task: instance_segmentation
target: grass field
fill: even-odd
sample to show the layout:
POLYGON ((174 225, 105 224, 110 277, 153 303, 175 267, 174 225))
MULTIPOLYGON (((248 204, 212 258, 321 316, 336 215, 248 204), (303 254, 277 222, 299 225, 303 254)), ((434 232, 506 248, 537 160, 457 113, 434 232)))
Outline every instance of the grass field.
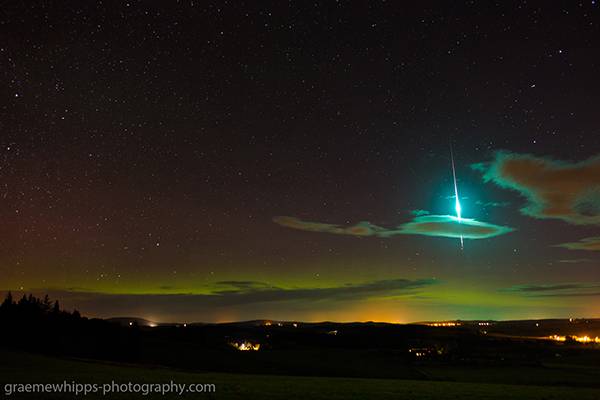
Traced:
MULTIPOLYGON (((142 367, 63 359, 10 351, 0 351, 0 378, 3 393, 5 383, 48 383, 52 382, 107 383, 111 381, 141 383, 166 383, 172 381, 179 383, 210 383, 216 385, 216 392, 181 396, 175 395, 165 395, 143 396, 139 394, 86 395, 85 399, 106 398, 128 399, 133 398, 182 398, 233 399, 412 399, 467 399, 490 400, 500 399, 555 400, 600 400, 600 389, 573 387, 553 387, 478 383, 376 379, 309 377, 208 373, 192 373, 160 368, 142 367)), ((75 395, 55 394, 15 394, 6 398, 47 398, 52 399, 75 398, 75 395)))

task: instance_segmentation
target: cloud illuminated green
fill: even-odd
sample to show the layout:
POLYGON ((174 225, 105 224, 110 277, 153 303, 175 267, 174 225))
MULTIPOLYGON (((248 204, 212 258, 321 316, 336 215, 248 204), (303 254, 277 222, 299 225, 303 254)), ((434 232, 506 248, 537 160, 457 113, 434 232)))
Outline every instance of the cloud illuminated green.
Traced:
POLYGON ((414 220, 400 226, 401 229, 399 233, 408 234, 415 234, 440 237, 458 238, 462 237, 465 239, 483 239, 498 236, 513 231, 512 228, 479 221, 473 219, 463 218, 459 221, 456 217, 448 215, 428 215, 414 218, 414 220))
POLYGON ((419 216, 428 215, 431 213, 429 211, 420 209, 414 209, 416 210, 411 210, 411 212, 410 213, 415 216, 419 216))
POLYGON ((600 296, 600 284, 593 282, 575 282, 573 283, 547 284, 530 284, 516 285, 506 288, 500 290, 504 292, 521 294, 525 296, 538 297, 569 297, 592 296, 600 296))
POLYGON ((496 225, 471 219, 463 218, 459 221, 456 217, 448 215, 421 215, 416 217, 411 221, 394 228, 386 228, 378 226, 366 221, 350 226, 343 226, 327 223, 304 221, 294 217, 285 216, 275 217, 274 222, 283 226, 299 230, 356 236, 366 236, 389 237, 406 234, 440 237, 472 239, 485 239, 505 234, 514 230, 509 227, 496 225))
POLYGON ((576 242, 569 242, 556 245, 556 247, 561 247, 573 250, 600 251, 600 237, 596 236, 597 237, 589 237, 581 239, 576 242))

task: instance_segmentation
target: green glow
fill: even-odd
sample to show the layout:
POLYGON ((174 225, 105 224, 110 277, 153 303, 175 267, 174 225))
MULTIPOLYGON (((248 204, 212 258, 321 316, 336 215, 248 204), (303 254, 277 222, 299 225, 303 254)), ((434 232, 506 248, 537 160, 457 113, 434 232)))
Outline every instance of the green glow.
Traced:
POLYGON ((511 232, 515 229, 509 227, 496 225, 467 218, 462 218, 449 215, 431 215, 427 216, 416 217, 413 221, 400 226, 400 233, 407 234, 414 234, 438 237, 473 239, 483 239, 490 238, 511 232))

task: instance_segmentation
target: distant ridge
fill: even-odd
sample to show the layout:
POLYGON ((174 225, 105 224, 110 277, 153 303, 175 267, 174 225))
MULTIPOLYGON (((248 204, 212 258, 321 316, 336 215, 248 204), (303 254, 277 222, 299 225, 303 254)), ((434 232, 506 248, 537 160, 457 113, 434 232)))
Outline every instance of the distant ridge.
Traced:
POLYGON ((138 326, 156 326, 161 324, 141 318, 133 317, 115 317, 111 318, 104 319, 112 323, 116 323, 123 326, 137 325, 138 326))
MULTIPOLYGON (((600 318, 548 318, 544 319, 503 320, 483 319, 460 319, 438 320, 408 322, 404 323, 376 321, 355 321, 341 322, 329 321, 307 322, 296 320, 278 320, 262 319, 222 322, 187 322, 186 325, 230 325, 249 326, 272 325, 292 325, 294 324, 307 326, 324 325, 429 325, 447 323, 453 323, 465 325, 473 325, 481 323, 506 324, 522 324, 548 322, 557 322, 555 323, 567 322, 575 324, 600 322, 600 318)), ((112 317, 103 319, 107 321, 127 325, 131 322, 136 323, 140 326, 165 326, 182 325, 184 322, 157 322, 137 317, 112 317)))

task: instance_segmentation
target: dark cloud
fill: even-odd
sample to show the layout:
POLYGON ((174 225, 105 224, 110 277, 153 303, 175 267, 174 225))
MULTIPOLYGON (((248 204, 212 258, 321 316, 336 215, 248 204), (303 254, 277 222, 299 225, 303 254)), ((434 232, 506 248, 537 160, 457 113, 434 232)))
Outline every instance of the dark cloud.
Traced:
POLYGON ((118 310, 123 315, 144 316, 153 317, 160 316, 160 320, 174 320, 184 315, 199 315, 198 320, 205 321, 218 318, 215 313, 231 312, 262 303, 260 310, 267 310, 271 307, 297 305, 306 306, 317 302, 330 304, 340 301, 355 301, 373 298, 384 298, 417 294, 423 289, 439 282, 434 279, 389 279, 361 283, 319 288, 285 288, 258 281, 223 281, 215 283, 211 290, 204 294, 193 294, 189 293, 171 294, 160 293, 154 294, 116 294, 79 290, 43 289, 30 289, 32 293, 42 295, 47 293, 53 298, 58 298, 62 303, 76 307, 88 314, 103 316, 114 316, 114 310, 118 310))
POLYGON ((347 227, 343 227, 338 225, 326 223, 303 221, 295 217, 283 216, 273 217, 274 222, 280 225, 287 227, 306 231, 321 232, 336 234, 358 236, 367 236, 378 235, 379 232, 387 230, 367 222, 361 222, 355 225, 347 227))
POLYGON ((411 210, 410 213, 415 216, 419 216, 428 215, 431 213, 429 211, 420 209, 414 209, 416 210, 411 210))
POLYGON ((474 203, 482 207, 489 208, 506 207, 511 203, 507 202, 493 202, 495 201, 486 202, 478 200, 474 203))
POLYGON ((541 292, 563 290, 579 289, 587 287, 586 285, 579 283, 573 283, 569 284, 544 285, 521 285, 513 286, 509 291, 532 292, 541 292))
POLYGON ((565 284, 551 284, 547 285, 531 284, 517 285, 507 288, 501 290, 505 292, 511 292, 533 297, 568 297, 591 296, 600 296, 600 283, 567 283, 565 284))
POLYGON ((556 247, 560 247, 565 248, 572 250, 600 251, 600 237, 590 237, 581 239, 577 242, 569 242, 556 245, 556 247))
POLYGON ((594 260, 586 258, 581 258, 577 259, 561 259, 557 261, 560 263, 573 264, 582 263, 586 263, 594 261, 594 260))
POLYGON ((318 288, 281 288, 261 282, 249 281, 227 281, 217 282, 218 286, 229 286, 230 288, 217 289, 207 296, 212 296, 219 300, 235 303, 239 301, 243 303, 300 300, 305 301, 336 300, 363 299, 375 296, 382 297, 401 294, 437 283, 432 279, 413 280, 401 279, 371 281, 361 284, 348 284, 336 287, 318 288))
POLYGON ((538 218, 559 219, 574 224, 600 224, 600 155, 581 162, 566 162, 531 155, 506 152, 498 152, 491 163, 473 165, 474 168, 483 172, 485 181, 491 181, 502 187, 517 191, 526 198, 528 202, 521 210, 523 214, 538 218))
POLYGON ((459 221, 457 217, 446 215, 422 215, 414 217, 412 221, 394 228, 386 228, 374 225, 368 222, 361 222, 355 225, 346 227, 334 224, 305 221, 292 217, 275 217, 274 222, 283 226, 300 230, 357 236, 369 236, 388 237, 405 234, 410 234, 440 237, 474 239, 485 239, 511 232, 512 228, 492 224, 471 219, 463 218, 459 221))
POLYGON ((222 285, 235 287, 236 289, 243 290, 250 290, 254 289, 255 290, 269 288, 274 287, 266 283, 257 281, 239 280, 229 280, 227 281, 220 281, 216 282, 216 285, 222 285))

